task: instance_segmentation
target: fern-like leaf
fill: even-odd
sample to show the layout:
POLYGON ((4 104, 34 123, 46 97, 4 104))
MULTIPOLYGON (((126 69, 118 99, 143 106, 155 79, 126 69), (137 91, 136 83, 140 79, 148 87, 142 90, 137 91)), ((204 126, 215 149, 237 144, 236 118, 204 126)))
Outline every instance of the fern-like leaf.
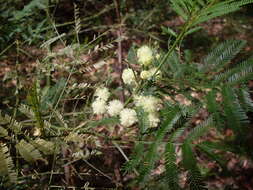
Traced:
POLYGON ((28 106, 24 104, 21 104, 19 107, 19 111, 26 115, 27 117, 31 119, 35 119, 35 115, 32 109, 28 106))
POLYGON ((248 79, 251 79, 253 74, 253 58, 251 58, 247 60, 234 67, 231 69, 227 70, 227 71, 216 76, 215 75, 215 79, 213 83, 214 85, 218 85, 222 83, 227 83, 231 85, 237 85, 241 83, 244 83, 248 81, 248 79))
POLYGON ((139 165, 141 162, 143 158, 144 148, 144 144, 141 142, 140 142, 135 145, 135 146, 132 154, 129 161, 128 161, 124 167, 124 170, 127 172, 131 172, 135 170, 139 165))
POLYGON ((214 122, 217 124, 222 122, 220 115, 220 108, 219 104, 216 100, 216 94, 217 92, 213 90, 214 91, 209 92, 206 97, 207 105, 207 109, 213 116, 214 122))
POLYGON ((203 61, 205 65, 204 66, 202 69, 203 72, 218 72, 222 69, 223 69, 225 65, 231 61, 240 51, 244 46, 245 46, 246 42, 242 40, 227 40, 226 42, 222 43, 219 45, 212 51, 207 56, 203 61))
POLYGON ((238 97, 240 104, 245 111, 247 112, 251 111, 249 112, 253 112, 253 101, 251 97, 249 91, 248 93, 248 89, 244 88, 241 88, 237 90, 238 97))
POLYGON ((8 186, 12 184, 17 182, 17 174, 14 170, 14 167, 13 162, 10 156, 9 151, 6 145, 0 145, 0 176, 5 177, 6 179, 6 184, 4 185, 8 186))
POLYGON ((33 141, 32 140, 32 144, 42 152, 46 155, 49 155, 54 154, 55 150, 55 146, 53 142, 47 141, 43 139, 37 139, 33 141))
POLYGON ((140 129, 141 134, 145 133, 147 129, 148 129, 150 125, 149 122, 148 113, 143 110, 143 108, 139 107, 137 110, 137 115, 139 123, 139 125, 138 125, 140 129))
POLYGON ((167 116, 162 123, 160 128, 157 132, 157 134, 155 138, 155 142, 151 145, 144 161, 145 165, 144 164, 141 168, 139 179, 140 182, 146 182, 147 178, 154 166, 155 162, 157 159, 157 149, 163 139, 165 135, 169 130, 173 128, 173 127, 179 120, 181 116, 181 113, 177 106, 173 108, 169 108, 171 109, 167 111, 166 117, 167 116))
POLYGON ((197 126, 192 130, 191 131, 187 137, 187 141, 191 142, 198 139, 200 137, 207 133, 213 125, 213 121, 212 117, 210 117, 197 126))
POLYGON ((33 163, 37 160, 41 159, 42 161, 42 156, 38 150, 31 144, 26 142, 27 141, 21 140, 16 146, 17 149, 22 157, 23 158, 28 162, 33 163))
POLYGON ((168 189, 171 190, 179 190, 180 188, 178 184, 178 171, 176 163, 176 156, 175 149, 174 145, 170 142, 168 142, 166 146, 165 155, 165 164, 166 170, 165 174, 166 178, 166 181, 168 185, 168 189))
POLYGON ((225 116, 228 123, 228 127, 233 129, 235 132, 239 132, 242 136, 243 127, 243 124, 248 123, 249 121, 247 116, 245 112, 240 105, 237 97, 234 90, 229 87, 223 87, 222 92, 223 99, 224 111, 225 116))
POLYGON ((20 134, 21 131, 23 126, 22 125, 22 124, 14 119, 8 115, 6 113, 3 117, 0 110, 0 124, 8 124, 8 128, 16 134, 20 134))
POLYGON ((189 141, 186 140, 183 144, 182 147, 183 160, 183 164, 184 168, 188 170, 188 182, 190 186, 190 190, 207 190, 204 186, 203 181, 202 183, 202 178, 201 174, 197 165, 197 162, 191 146, 189 141))
POLYGON ((4 128, 0 126, 0 137, 7 137, 8 135, 8 131, 4 128))

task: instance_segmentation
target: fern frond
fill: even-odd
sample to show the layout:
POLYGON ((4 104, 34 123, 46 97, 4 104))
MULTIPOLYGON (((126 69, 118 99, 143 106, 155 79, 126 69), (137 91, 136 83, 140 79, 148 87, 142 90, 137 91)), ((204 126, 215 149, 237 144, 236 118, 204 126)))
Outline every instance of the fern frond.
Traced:
POLYGON ((8 178, 6 180, 6 184, 4 185, 8 186, 12 184, 17 182, 17 174, 14 170, 14 166, 13 162, 9 153, 8 147, 5 145, 0 145, 0 176, 8 178))
POLYGON ((170 0, 171 4, 171 6, 175 12, 179 15, 186 21, 192 20, 191 21, 191 25, 190 26, 192 27, 196 25, 207 21, 212 19, 238 10, 243 6, 248 4, 253 3, 253 0, 226 0, 218 2, 217 1, 205 0, 170 0))
POLYGON ((42 152, 46 155, 49 155, 54 154, 55 150, 55 144, 53 142, 47 141, 43 139, 37 139, 33 141, 32 140, 32 144, 42 152))
POLYGON ((24 114, 29 118, 31 119, 35 119, 35 115, 32 109, 30 109, 30 107, 24 104, 21 104, 18 109, 19 109, 20 112, 24 114))
POLYGON ((176 157, 175 148, 173 144, 174 143, 168 142, 165 149, 165 165, 166 171, 165 173, 166 181, 168 185, 168 189, 171 190, 179 190, 180 188, 178 184, 178 171, 176 163, 176 157))
POLYGON ((203 6, 196 15, 197 15, 195 20, 193 21, 192 26, 202 23, 217 17, 230 13, 234 12, 238 10, 243 6, 248 4, 253 3, 253 0, 224 0, 226 1, 221 1, 217 3, 218 2, 212 1, 205 1, 205 6, 201 5, 203 6))
POLYGON ((190 190, 207 190, 204 186, 203 181, 202 183, 202 178, 201 174, 197 165, 197 162, 195 157, 191 146, 189 141, 186 140, 183 144, 182 146, 183 162, 182 160, 184 168, 188 170, 188 182, 190 185, 190 190))
POLYGON ((228 127, 233 129, 233 130, 238 132, 241 133, 243 129, 242 125, 249 122, 247 115, 240 105, 237 97, 234 90, 229 87, 223 87, 222 90, 223 102, 224 112, 226 119, 228 123, 228 127))
POLYGON ((22 128, 23 127, 21 123, 17 121, 8 115, 6 113, 3 117, 0 110, 0 124, 8 124, 8 128, 14 132, 15 134, 19 134, 21 132, 22 128))
POLYGON ((218 72, 222 69, 223 69, 225 65, 231 61, 240 51, 244 46, 245 46, 246 42, 242 40, 227 40, 226 42, 222 43, 219 45, 205 57, 203 61, 204 63, 204 65, 202 69, 201 68, 202 72, 218 72))
POLYGON ((252 79, 253 77, 253 67, 246 69, 238 73, 236 73, 229 78, 228 79, 228 84, 232 86, 234 86, 240 84, 245 83, 252 79))
POLYGON ((144 144, 142 142, 138 142, 135 146, 132 154, 129 161, 128 161, 124 167, 124 170, 127 172, 131 172, 135 170, 140 164, 143 158, 144 150, 144 144))
POLYGON ((186 126, 187 125, 182 126, 184 127, 178 128, 170 135, 169 140, 170 142, 174 142, 177 141, 178 138, 182 136, 185 130, 186 126))
POLYGON ((230 81, 231 84, 238 84, 244 82, 246 82, 247 77, 247 75, 249 75, 248 78, 251 76, 252 76, 253 68, 253 58, 251 58, 245 61, 244 61, 238 65, 231 69, 227 70, 227 71, 216 76, 215 75, 215 79, 213 83, 214 85, 221 84, 221 83, 230 81), (246 77, 246 79, 242 80, 243 78, 244 77, 246 77), (235 79, 237 78, 237 82, 235 79), (244 76, 242 74, 244 73, 244 76), (239 77, 237 76, 241 76, 241 77, 239 77), (241 80, 238 80, 239 79, 241 80))
POLYGON ((253 112, 253 101, 251 97, 249 91, 248 93, 248 89, 242 88, 238 89, 237 91, 239 102, 242 107, 246 112, 251 111, 249 112, 253 112))
POLYGON ((178 53, 174 51, 174 53, 173 51, 171 55, 167 60, 167 64, 165 65, 169 65, 171 71, 173 75, 173 78, 180 78, 178 77, 182 76, 183 72, 183 67, 181 63, 180 62, 178 53))
POLYGON ((209 92, 206 97, 207 105, 207 109, 213 116, 215 123, 217 124, 222 122, 220 115, 220 108, 219 104, 216 100, 216 94, 217 92, 213 90, 214 91, 209 92))
POLYGON ((221 167, 225 169, 226 167, 226 160, 224 160, 224 158, 220 155, 214 152, 216 150, 214 149, 207 144, 210 142, 206 142, 204 143, 198 144, 196 147, 202 152, 206 154, 209 158, 217 162, 221 167))
POLYGON ((190 15, 189 14, 189 9, 188 9, 185 1, 183 0, 170 0, 171 4, 171 6, 175 12, 179 15, 185 20, 187 20, 188 19, 190 15))
POLYGON ((8 135, 8 131, 4 128, 0 126, 0 137, 7 137, 8 135))
POLYGON ((169 110, 167 110, 167 116, 161 124, 161 126, 159 130, 158 129, 157 134, 155 138, 155 142, 151 145, 147 154, 144 161, 145 165, 144 164, 141 168, 139 179, 140 182, 144 182, 146 181, 148 176, 153 168, 156 160, 157 160, 157 149, 163 139, 165 135, 169 130, 173 128, 173 127, 179 120, 182 115, 178 107, 174 107, 169 110))
POLYGON ((51 110, 55 116, 55 117, 57 121, 62 127, 67 128, 68 128, 68 124, 67 123, 64 119, 62 115, 61 115, 59 111, 55 110, 52 108, 51 109, 51 110))
POLYGON ((142 134, 146 132, 146 131, 149 127, 150 126, 149 122, 148 113, 143 110, 144 109, 140 107, 138 108, 137 109, 137 113, 138 121, 139 125, 138 125, 140 129, 140 133, 142 134))
POLYGON ((192 130, 191 131, 187 137, 187 141, 191 142, 198 139, 200 137, 207 133, 213 125, 213 119, 214 118, 210 117, 197 126, 192 130))
POLYGON ((32 163, 36 161, 37 160, 42 159, 42 156, 38 150, 31 144, 26 142, 27 141, 21 140, 16 146, 16 147, 19 152, 19 153, 22 157, 23 158, 28 162, 32 163))

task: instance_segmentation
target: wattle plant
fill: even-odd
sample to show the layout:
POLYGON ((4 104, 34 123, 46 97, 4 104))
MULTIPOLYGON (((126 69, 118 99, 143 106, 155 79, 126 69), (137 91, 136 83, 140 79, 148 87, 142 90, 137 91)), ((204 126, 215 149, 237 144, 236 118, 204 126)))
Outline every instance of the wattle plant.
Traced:
MULTIPOLYGON (((104 86, 93 88, 90 84, 69 85, 72 74, 79 71, 74 66, 83 64, 74 50, 78 49, 88 51, 90 44, 82 46, 78 37, 80 30, 80 21, 76 7, 75 19, 76 47, 65 47, 63 52, 57 52, 73 60, 66 69, 69 78, 56 81, 54 85, 50 84, 50 72, 55 69, 50 61, 57 54, 50 54, 39 65, 38 72, 41 76, 45 74, 48 80, 45 88, 40 86, 40 75, 28 91, 27 100, 20 105, 16 105, 13 115, 5 114, 0 114, 0 187, 14 190, 23 179, 21 175, 25 163, 33 167, 39 163, 46 165, 53 160, 52 169, 49 175, 49 185, 52 178, 54 166, 60 163, 65 173, 65 180, 68 186, 70 166, 73 161, 82 160, 90 166, 87 159, 101 152, 92 151, 84 145, 91 143, 101 147, 99 140, 101 138, 115 146, 127 161, 124 167, 125 171, 134 175, 134 179, 131 184, 143 189, 165 189, 176 190, 185 189, 196 190, 207 189, 204 177, 200 169, 196 153, 202 153, 219 164, 226 171, 226 161, 219 152, 230 152, 252 158, 253 152, 249 142, 252 141, 249 115, 253 110, 253 104, 247 84, 253 77, 253 61, 252 57, 240 63, 235 63, 234 59, 245 46, 246 42, 242 40, 228 40, 218 45, 200 61, 194 62, 188 60, 181 46, 185 37, 200 29, 200 24, 214 18, 239 10, 242 6, 252 3, 253 0, 170 0, 171 6, 176 13, 183 18, 184 24, 177 33, 169 28, 162 28, 170 37, 168 49, 163 52, 145 45, 137 49, 131 47, 128 57, 128 67, 124 69, 121 78, 124 83, 122 87, 124 98, 117 98, 117 92, 104 86), (76 106, 71 113, 64 113, 64 105, 60 105, 60 101, 69 97, 73 99, 83 91, 87 92, 86 106, 79 112, 75 112, 76 106), (122 137, 133 131, 137 133, 131 140, 134 144, 134 149, 130 157, 121 149, 121 142, 125 143, 122 137), (208 141, 203 136, 209 133, 211 129, 215 129, 216 134, 223 134, 228 129, 233 132, 231 136, 208 141), (95 130, 99 126, 107 126, 109 136, 95 130), (183 185, 180 181, 181 174, 187 174, 187 183, 183 185), (17 113, 22 115, 22 122, 16 119, 17 113), (155 167, 165 165, 158 173, 155 167), (123 129, 117 135, 115 128, 123 129), (95 91, 92 99, 92 93, 88 93, 91 89, 95 91), (61 160, 57 155, 63 156, 61 160), (67 149, 72 151, 71 155, 67 149), (202 117, 198 118, 201 113, 202 117)), ((42 46, 50 50, 50 45, 66 35, 61 34, 45 42, 42 46)))

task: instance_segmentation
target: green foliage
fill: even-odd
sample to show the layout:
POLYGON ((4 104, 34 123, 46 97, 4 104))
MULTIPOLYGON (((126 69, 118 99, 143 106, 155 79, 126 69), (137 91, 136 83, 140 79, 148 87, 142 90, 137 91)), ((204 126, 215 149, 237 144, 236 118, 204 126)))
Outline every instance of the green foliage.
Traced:
POLYGON ((39 151, 36 149, 35 149, 33 145, 23 140, 21 140, 16 146, 16 147, 19 152, 19 153, 22 157, 23 158, 28 162, 32 163, 35 162, 35 161, 43 158, 39 151))
POLYGON ((9 185, 17 183, 17 174, 15 170, 14 169, 14 165, 11 157, 7 146, 5 145, 1 145, 0 148, 0 177, 3 178, 4 186, 11 186, 9 185))
MULTIPOLYGON (((156 90, 162 94, 172 91, 171 96, 181 94, 181 99, 177 100, 171 99, 172 102, 164 103, 164 107, 160 112, 163 117, 163 121, 155 133, 140 134, 140 139, 154 139, 152 143, 148 143, 144 155, 135 151, 132 158, 129 163, 132 169, 137 169, 139 173, 139 181, 142 185, 149 186, 146 182, 153 177, 149 175, 155 168, 157 159, 164 157, 165 161, 166 170, 160 177, 164 180, 159 180, 169 189, 180 189, 178 176, 181 169, 188 171, 188 183, 190 189, 206 189, 194 152, 196 148, 220 165, 226 172, 226 161, 214 151, 216 150, 229 151, 241 155, 252 155, 252 151, 249 151, 248 138, 244 138, 250 130, 248 113, 252 111, 252 100, 246 87, 249 77, 242 77, 234 83, 231 82, 231 76, 245 75, 252 76, 252 63, 250 59, 239 64, 231 63, 233 58, 237 55, 245 44, 245 41, 230 40, 217 46, 204 60, 203 65, 193 63, 190 67, 187 62, 183 62, 179 58, 178 52, 174 51, 162 67, 167 68, 163 73, 166 90, 157 88, 156 90), (233 132, 232 137, 225 139, 221 142, 211 143, 210 141, 199 143, 198 139, 203 138, 213 128, 222 133, 229 127, 233 132), (182 135, 184 138, 183 144, 179 147, 182 151, 182 164, 177 166, 176 161, 175 146, 182 135), (192 127, 191 121, 199 112, 203 112, 204 109, 207 115, 200 124, 196 124, 192 127), (191 100, 191 105, 179 105, 184 103, 183 96, 191 100), (161 149, 159 148, 165 139, 167 139, 166 147, 161 149), (202 98, 195 98, 192 93, 202 94, 202 98), (189 72, 189 67, 193 70, 195 72, 189 72), (224 83, 218 83, 218 81, 228 81, 224 83), (169 82, 166 78, 170 78, 169 82), (239 84, 241 88, 237 88, 239 84)), ((139 111, 139 115, 140 120, 139 124, 141 129, 145 125, 144 112, 139 111)), ((139 151, 143 151, 143 146, 139 151)))
POLYGON ((47 86, 43 89, 41 94, 44 95, 41 98, 41 109, 45 111, 46 110, 50 107, 54 107, 55 105, 61 97, 62 91, 63 93, 64 88, 66 85, 66 80, 63 78, 61 78, 57 83, 52 86, 47 86))
MULTIPOLYGON (((74 14, 75 34, 78 45, 67 46, 60 52, 48 55, 38 70, 46 69, 46 73, 38 73, 40 79, 47 76, 47 83, 45 87, 39 86, 37 81, 28 91, 27 102, 15 106, 12 116, 8 114, 0 115, 0 141, 8 143, 9 151, 6 145, 2 145, 0 151, 0 176, 8 183, 16 183, 17 179, 12 159, 15 161, 19 175, 24 168, 20 163, 35 165, 42 160, 45 165, 53 157, 51 173, 52 178, 55 167, 61 165, 60 169, 66 173, 68 166, 76 161, 70 152, 85 160, 92 155, 88 148, 86 156, 81 154, 84 146, 92 144, 88 140, 95 142, 94 150, 101 146, 100 142, 104 142, 102 149, 115 140, 124 141, 125 134, 130 141, 133 136, 127 136, 129 131, 136 130, 134 149, 129 161, 124 166, 125 171, 136 175, 134 181, 143 188, 149 188, 158 182, 161 189, 179 190, 187 188, 191 190, 199 190, 206 189, 203 176, 201 174, 196 156, 203 153, 216 162, 225 170, 227 161, 215 151, 232 152, 240 155, 253 156, 249 142, 249 113, 253 111, 253 102, 250 96, 250 91, 245 85, 253 76, 252 57, 236 65, 234 59, 247 43, 241 40, 229 40, 220 44, 198 63, 189 58, 187 51, 181 51, 182 40, 187 36, 200 29, 198 25, 213 18, 238 10, 243 6, 253 2, 252 0, 229 0, 225 1, 205 0, 170 0, 172 7, 185 21, 181 31, 173 30, 169 28, 162 28, 163 32, 173 37, 167 53, 161 53, 161 58, 155 58, 150 67, 156 66, 157 70, 153 75, 160 73, 156 80, 152 77, 144 80, 136 77, 138 84, 133 89, 122 86, 124 95, 129 96, 123 108, 134 107, 137 113, 138 120, 136 125, 124 128, 121 126, 120 116, 110 117, 106 114, 96 115, 91 113, 89 96, 93 93, 93 85, 82 100, 86 103, 82 108, 77 108, 79 105, 76 97, 83 89, 75 91, 71 97, 73 87, 70 79, 74 72, 78 73, 77 65, 81 67, 85 64, 75 51, 85 49, 84 54, 93 57, 88 48, 94 46, 89 43, 82 46, 80 35, 83 21, 77 3, 74 7, 74 14), (164 101, 157 103, 155 112, 158 116, 158 127, 151 128, 149 113, 141 107, 135 107, 134 95, 154 95, 164 101), (67 69, 68 79, 61 78, 52 85, 50 80, 52 68, 51 60, 59 56, 65 56, 74 60, 70 63, 71 69, 67 69), (225 137, 214 142, 206 141, 204 137, 214 127, 221 135, 228 127, 233 133, 230 137, 225 137), (165 170, 160 174, 155 173, 159 160, 164 160, 165 170), (184 188, 180 183, 180 175, 183 171, 187 173, 187 183, 184 188), (204 113, 200 122, 197 117, 200 113, 204 113), (71 104, 75 104, 74 109, 69 112, 71 104), (178 155, 178 151, 183 153, 178 155)), ((26 20, 30 21, 29 17, 42 14, 49 8, 45 1, 39 0, 32 0, 19 11, 13 6, 14 13, 6 12, 0 14, 1 19, 6 18, 11 27, 3 30, 11 30, 16 27, 18 28, 0 40, 10 42, 14 36, 19 35, 27 42, 31 43, 40 38, 49 19, 40 20, 27 29, 23 26, 26 20)), ((138 12, 126 16, 126 23, 132 22, 136 30, 143 28, 147 31, 155 26, 148 26, 153 17, 154 12, 138 12)), ((62 38, 72 34, 62 33, 46 41, 41 47, 50 49, 51 45, 59 40, 64 42, 62 38)), ((128 56, 129 65, 138 63, 135 47, 131 47, 128 56)), ((126 0, 118 8, 123 11, 128 7, 126 0)), ((117 146, 124 158, 128 160, 127 155, 117 146)), ((141 6, 151 9, 146 3, 140 2, 141 6)), ((115 47, 104 45, 103 51, 115 47)), ((108 81, 104 82, 109 86, 116 86, 108 81)), ((96 16, 92 16, 88 19, 95 20, 96 16)), ((161 7, 159 3, 154 3, 156 7, 161 7)), ((117 97, 116 91, 111 95, 117 97)), ((111 10, 111 5, 107 10, 111 10)))
POLYGON ((46 155, 50 155, 55 153, 55 146, 53 142, 47 141, 43 139, 37 138, 39 139, 37 139, 33 141, 32 142, 33 145, 46 155))
POLYGON ((172 7, 177 13, 179 15, 186 21, 190 20, 191 22, 191 26, 195 26, 196 25, 207 21, 216 17, 218 17, 238 10, 243 6, 248 4, 253 3, 253 1, 251 0, 239 0, 241 1, 233 0, 222 1, 208 0, 170 0, 172 7))
POLYGON ((28 95, 27 99, 29 104, 30 104, 34 114, 35 118, 36 122, 37 120, 37 126, 42 129, 43 129, 43 125, 41 109, 40 106, 39 97, 37 93, 37 91, 36 82, 31 89, 29 94, 28 95))
POLYGON ((148 117, 148 113, 144 111, 140 106, 138 109, 137 107, 137 114, 139 122, 140 131, 142 134, 145 133, 150 126, 148 117))
POLYGON ((202 67, 203 72, 218 72, 222 69, 224 69, 224 66, 230 62, 241 50, 246 44, 246 42, 245 41, 237 40, 229 40, 223 43, 218 46, 207 55, 203 61, 204 62, 203 69, 202 67))
POLYGON ((182 147, 183 161, 184 169, 185 167, 188 171, 188 181, 191 190, 202 190, 206 189, 202 183, 201 175, 199 169, 197 165, 197 161, 194 154, 191 146, 189 141, 187 140, 183 143, 182 147))
POLYGON ((144 164, 141 168, 140 174, 140 178, 139 181, 142 182, 146 182, 148 176, 151 170, 154 166, 155 162, 157 159, 157 150, 164 137, 167 132, 173 128, 176 123, 177 123, 181 116, 180 110, 176 107, 177 108, 170 108, 170 110, 166 110, 166 116, 163 121, 160 128, 157 132, 155 142, 153 142, 150 148, 145 157, 144 161, 145 165, 144 164))
POLYGON ((165 162, 166 172, 165 177, 166 175, 166 181, 168 185, 168 189, 171 190, 179 190, 180 188, 178 184, 178 174, 179 174, 177 165, 176 164, 176 157, 175 148, 173 144, 174 143, 168 142, 165 149, 165 162))
POLYGON ((0 40, 1 44, 0 49, 6 48, 6 44, 10 44, 16 40, 20 40, 23 44, 23 42, 30 44, 33 44, 45 38, 44 32, 45 34, 44 28, 48 26, 48 18, 45 17, 45 12, 48 6, 47 1, 41 0, 32 0, 22 8, 22 2, 15 0, 11 0, 9 1, 2 1, 0 10, 1 14, 0 15, 0 19, 2 24, 0 30, 1 35, 0 40))

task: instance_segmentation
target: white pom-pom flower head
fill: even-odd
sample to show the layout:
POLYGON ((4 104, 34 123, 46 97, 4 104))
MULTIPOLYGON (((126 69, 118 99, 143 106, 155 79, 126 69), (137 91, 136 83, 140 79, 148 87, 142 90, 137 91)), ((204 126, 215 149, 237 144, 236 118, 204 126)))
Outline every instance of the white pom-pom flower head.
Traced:
POLYGON ((149 124, 151 128, 159 126, 158 125, 158 124, 160 121, 159 117, 157 113, 149 113, 148 117, 149 121, 149 124))
POLYGON ((143 108, 145 110, 143 111, 151 112, 155 112, 159 110, 160 106, 160 100, 157 98, 153 96, 136 96, 134 97, 135 105, 138 107, 139 106, 143 108))
POLYGON ((120 113, 120 121, 121 125, 126 126, 124 127, 128 127, 132 125, 137 122, 137 115, 135 111, 135 110, 127 108, 123 109, 120 113))
POLYGON ((107 107, 107 111, 110 116, 115 116, 119 114, 124 107, 123 103, 121 101, 117 100, 113 100, 111 101, 110 101, 107 107))
POLYGON ((150 64, 151 64, 151 63, 153 59, 153 54, 152 50, 147 46, 145 45, 141 47, 137 50, 137 54, 138 62, 143 65, 146 66, 150 64))
POLYGON ((110 95, 110 93, 108 89, 109 88, 104 87, 100 87, 96 89, 94 96, 98 99, 105 101, 107 101, 110 95))
POLYGON ((136 83, 135 78, 135 74, 133 70, 129 68, 127 68, 123 70, 122 74, 122 78, 124 83, 129 85, 134 84, 136 83))
POLYGON ((97 99, 92 103, 91 107, 92 105, 93 113, 95 114, 99 114, 97 115, 101 114, 104 114, 106 111, 106 101, 105 101, 101 99, 97 99))

